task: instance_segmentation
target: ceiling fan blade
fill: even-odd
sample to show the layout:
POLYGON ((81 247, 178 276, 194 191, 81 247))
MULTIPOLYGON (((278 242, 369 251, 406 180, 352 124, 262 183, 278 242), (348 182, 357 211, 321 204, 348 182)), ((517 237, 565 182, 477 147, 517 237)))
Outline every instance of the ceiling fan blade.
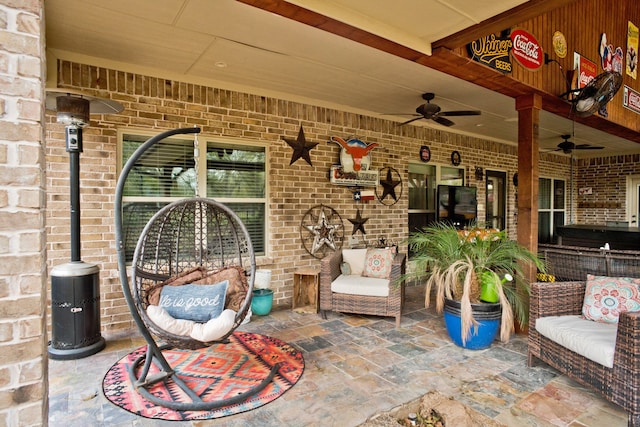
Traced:
POLYGON ((437 116, 433 118, 433 120, 442 125, 447 126, 449 127, 454 125, 455 123, 452 121, 446 118, 439 116, 437 116))
POLYGON ((420 116, 409 120, 399 124, 401 125, 399 126, 405 125, 410 123, 424 118, 425 117, 420 116))
POLYGON ((449 111, 441 112, 440 111, 439 116, 466 116, 477 115, 481 115, 481 111, 475 110, 458 110, 456 111, 449 111))
POLYGON ((599 146, 592 146, 588 144, 579 144, 574 147, 574 149, 578 149, 582 150, 589 149, 602 149, 605 147, 599 146))

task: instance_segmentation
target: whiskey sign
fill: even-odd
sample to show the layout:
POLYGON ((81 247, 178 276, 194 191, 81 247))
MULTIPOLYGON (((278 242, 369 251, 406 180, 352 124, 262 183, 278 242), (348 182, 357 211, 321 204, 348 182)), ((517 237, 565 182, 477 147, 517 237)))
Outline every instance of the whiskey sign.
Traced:
POLYGON ((504 73, 510 73, 512 69, 509 53, 512 47, 512 41, 510 37, 502 37, 492 34, 474 41, 468 45, 468 50, 473 60, 479 62, 504 73))

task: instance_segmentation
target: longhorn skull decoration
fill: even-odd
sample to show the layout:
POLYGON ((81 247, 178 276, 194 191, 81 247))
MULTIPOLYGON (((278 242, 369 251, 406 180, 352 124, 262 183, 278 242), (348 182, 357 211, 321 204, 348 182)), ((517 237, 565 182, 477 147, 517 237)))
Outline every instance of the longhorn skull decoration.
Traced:
POLYGON ((340 161, 345 172, 350 172, 364 170, 368 170, 371 163, 370 153, 374 148, 380 145, 376 143, 372 143, 368 145, 362 141, 354 138, 346 140, 336 136, 332 136, 331 141, 336 143, 341 146, 340 161))

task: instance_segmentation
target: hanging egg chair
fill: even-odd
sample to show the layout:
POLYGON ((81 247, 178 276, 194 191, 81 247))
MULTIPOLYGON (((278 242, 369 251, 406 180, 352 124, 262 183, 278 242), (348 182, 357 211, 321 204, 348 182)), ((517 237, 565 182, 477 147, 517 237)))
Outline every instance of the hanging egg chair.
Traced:
POLYGON ((138 238, 128 275, 123 222, 123 196, 127 177, 132 170, 156 144, 171 136, 179 134, 194 134, 194 167, 198 176, 198 128, 168 130, 148 140, 133 153, 124 166, 117 183, 115 201, 115 223, 119 273, 125 299, 135 321, 147 344, 147 352, 130 367, 129 374, 136 389, 143 397, 155 404, 177 410, 208 410, 240 402, 260 391, 270 383, 278 368, 274 366, 269 376, 250 390, 230 398, 206 402, 181 379, 161 352, 166 349, 173 348, 192 350, 224 342, 243 321, 249 312, 256 269, 255 255, 248 231, 237 215, 229 207, 210 199, 197 196, 172 202, 158 210, 147 223, 138 238), (159 382, 173 382, 190 398, 192 402, 176 402, 159 398, 147 390, 159 382), (158 373, 149 374, 152 363, 156 366, 158 373))

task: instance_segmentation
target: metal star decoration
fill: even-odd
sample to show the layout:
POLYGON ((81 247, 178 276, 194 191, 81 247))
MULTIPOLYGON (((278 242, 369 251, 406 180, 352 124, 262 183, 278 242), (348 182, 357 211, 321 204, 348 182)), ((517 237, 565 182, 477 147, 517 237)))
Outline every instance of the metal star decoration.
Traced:
POLYGON ((285 138, 283 138, 290 147, 294 149, 290 163, 291 165, 300 158, 303 158, 309 165, 313 166, 311 161, 310 154, 310 150, 320 143, 306 142, 304 132, 302 126, 301 126, 298 134, 297 139, 293 140, 285 138))
POLYGON ((318 218, 317 224, 305 227, 314 235, 314 239, 310 253, 314 254, 325 244, 334 250, 336 250, 334 239, 334 236, 339 226, 338 224, 331 225, 327 220, 324 211, 321 211, 318 218))
POLYGON ((379 199, 384 200, 387 195, 389 195, 397 202, 397 197, 395 192, 395 188, 402 182, 400 180, 394 181, 392 178, 391 167, 387 171, 386 177, 384 180, 380 180, 380 183, 383 187, 383 192, 381 198, 379 199))
POLYGON ((353 224, 353 228, 352 235, 355 235, 358 230, 359 230, 364 234, 366 235, 366 232, 364 228, 364 224, 368 221, 369 218, 363 218, 362 219, 360 210, 358 207, 356 218, 354 219, 349 219, 349 221, 353 224))

